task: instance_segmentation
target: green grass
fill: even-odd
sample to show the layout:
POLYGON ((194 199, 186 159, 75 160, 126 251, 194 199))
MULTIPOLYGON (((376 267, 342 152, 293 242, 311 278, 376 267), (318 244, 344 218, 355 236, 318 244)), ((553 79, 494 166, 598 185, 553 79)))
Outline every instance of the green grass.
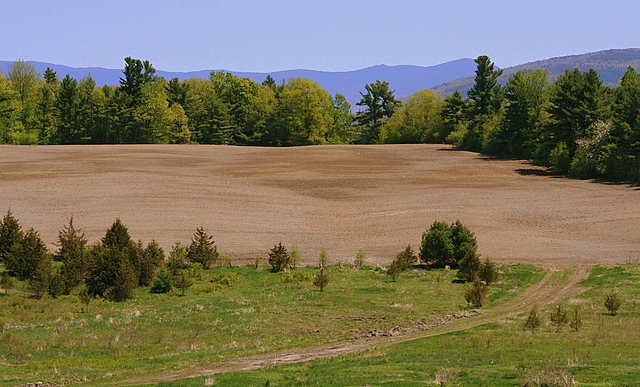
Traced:
MULTIPOLYGON (((569 312, 578 307, 584 324, 576 333, 567 326, 558 334, 547 318, 556 305, 551 305, 541 311, 544 321, 543 325, 534 331, 524 331, 523 324, 526 316, 521 315, 465 331, 382 346, 365 352, 305 363, 279 366, 263 370, 222 374, 209 377, 207 383, 222 386, 264 386, 268 380, 271 386, 295 386, 318 385, 345 386, 422 386, 433 384, 436 372, 444 368, 451 369, 458 378, 458 386, 521 386, 526 375, 551 366, 569 371, 581 386, 640 386, 640 291, 640 265, 622 265, 613 267, 596 267, 591 270, 589 278, 580 283, 586 290, 578 296, 560 302, 569 312), (615 316, 608 315, 603 303, 605 294, 612 288, 616 288, 624 301, 620 312, 615 316)), ((161 386, 203 386, 208 378, 196 378, 161 384, 161 386)), ((520 277, 530 276, 533 282, 538 274, 522 268, 525 272, 520 277)), ((561 282, 567 273, 556 274, 556 280, 561 282)), ((517 266, 502 270, 521 270, 517 266)))
MULTIPOLYGON (((344 341, 374 330, 413 325, 417 322, 429 322, 437 315, 468 308, 463 296, 464 285, 455 281, 455 271, 413 269, 405 271, 395 283, 379 268, 367 267, 360 271, 332 266, 325 270, 331 280, 323 293, 310 282, 317 269, 308 267, 296 269, 291 273, 270 273, 266 267, 258 270, 248 267, 207 269, 183 297, 177 294, 151 295, 148 288, 137 289, 134 299, 119 303, 97 300, 90 302, 88 313, 75 295, 37 300, 26 297, 21 282, 7 295, 0 295, 0 322, 4 327, 0 345, 0 387, 42 380, 66 383, 86 380, 104 382, 145 375, 160 374, 190 366, 213 363, 230 358, 344 341)), ((503 276, 502 283, 492 288, 491 302, 498 304, 516 295, 543 275, 544 271, 534 266, 502 266, 503 276)))

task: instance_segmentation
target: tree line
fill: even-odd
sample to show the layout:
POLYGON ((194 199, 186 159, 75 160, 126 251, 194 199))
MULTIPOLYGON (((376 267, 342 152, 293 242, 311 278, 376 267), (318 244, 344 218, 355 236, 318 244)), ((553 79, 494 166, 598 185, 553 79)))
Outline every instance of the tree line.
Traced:
POLYGON ((289 146, 319 144, 419 143, 450 143, 465 149, 497 156, 530 160, 551 167, 557 172, 580 178, 596 178, 640 183, 640 74, 630 67, 615 88, 605 87, 596 71, 568 70, 551 82, 545 70, 523 70, 510 77, 504 86, 496 81, 502 73, 486 55, 475 59, 477 66, 474 85, 464 97, 459 91, 445 98, 430 90, 418 91, 405 101, 398 101, 387 82, 378 81, 365 85, 355 115, 343 95, 332 96, 310 79, 295 78, 278 83, 269 75, 261 84, 226 72, 211 72, 209 79, 166 80, 156 75, 150 62, 127 57, 119 86, 97 87, 90 75, 78 81, 66 75, 62 80, 49 68, 41 77, 30 64, 17 60, 4 77, 0 73, 0 143, 17 144, 188 143, 273 146, 289 146))
MULTIPOLYGON (((83 302, 88 303, 92 297, 121 301, 131 298, 136 288, 147 285, 152 293, 168 293, 175 287, 183 292, 193 284, 192 278, 200 276, 201 270, 211 268, 215 265, 231 265, 230 258, 225 261, 218 251, 211 236, 201 227, 197 228, 190 243, 186 245, 176 242, 167 256, 155 240, 145 244, 141 241, 135 242, 120 219, 116 219, 99 241, 90 245, 81 230, 75 227, 72 219, 58 233, 57 250, 51 254, 37 232, 32 228, 25 231, 9 209, 0 222, 0 261, 5 269, 0 282, 1 287, 6 290, 12 287, 14 278, 26 282, 27 288, 35 298, 41 298, 46 294, 55 297, 77 293, 83 302)), ((459 220, 450 225, 436 220, 423 234, 418 258, 409 244, 404 251, 399 253, 385 271, 395 283, 402 271, 421 263, 429 268, 433 267, 458 269, 458 279, 472 283, 467 289, 465 295, 471 304, 481 306, 486 300, 489 285, 498 279, 498 271, 494 264, 488 260, 480 262, 475 235, 459 220)), ((295 245, 288 249, 280 243, 269 250, 268 261, 272 272, 293 271, 300 264, 301 254, 295 245)), ((312 282, 322 290, 330 282, 324 270, 329 263, 329 257, 325 249, 321 249, 318 261, 319 271, 312 282)), ((366 262, 366 253, 361 249, 354 259, 353 266, 356 271, 362 269, 366 262)), ((255 269, 259 268, 260 258, 256 258, 255 269)), ((222 282, 229 280, 221 277, 222 282)))

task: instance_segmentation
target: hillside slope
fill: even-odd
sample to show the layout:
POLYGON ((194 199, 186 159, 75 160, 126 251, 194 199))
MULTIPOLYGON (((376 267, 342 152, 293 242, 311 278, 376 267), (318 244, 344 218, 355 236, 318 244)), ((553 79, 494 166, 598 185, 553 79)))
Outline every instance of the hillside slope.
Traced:
POLYGON ((459 219, 477 234, 480 254, 500 262, 522 262, 564 266, 592 263, 615 263, 638 258, 640 220, 639 191, 622 185, 607 185, 546 175, 546 170, 521 161, 488 159, 481 155, 438 145, 318 146, 283 148, 267 148, 191 145, 131 145, 81 146, 0 146, 0 213, 10 209, 26 230, 33 226, 53 249, 59 231, 73 215, 76 227, 81 227, 91 243, 99 239, 118 216, 128 227, 134 240, 157 241, 168 252, 176 239, 188 244, 197 226, 203 226, 214 238, 220 252, 231 254, 238 263, 251 263, 256 256, 266 258, 268 250, 280 241, 287 246, 298 244, 305 263, 314 264, 321 248, 326 248, 333 261, 352 262, 358 250, 364 248, 373 264, 387 264, 410 243, 417 250, 423 233, 436 219, 451 222, 459 219))
MULTIPOLYGON (((507 82, 508 78, 517 72, 526 69, 536 70, 539 69, 547 70, 552 81, 567 70, 571 70, 577 67, 582 71, 587 71, 591 68, 598 72, 604 84, 608 86, 615 86, 629 66, 634 68, 640 70, 640 48, 631 48, 629 49, 613 49, 578 55, 567 56, 554 58, 532 62, 517 66, 505 68, 503 74, 498 81, 503 84, 507 82)), ((444 95, 450 95, 457 90, 464 94, 474 85, 474 76, 469 76, 450 81, 434 88, 437 93, 444 95)))

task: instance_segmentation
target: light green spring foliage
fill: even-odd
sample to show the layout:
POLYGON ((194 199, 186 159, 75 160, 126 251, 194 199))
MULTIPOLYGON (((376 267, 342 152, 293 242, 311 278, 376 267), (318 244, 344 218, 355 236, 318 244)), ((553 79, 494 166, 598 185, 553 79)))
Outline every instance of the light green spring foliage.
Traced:
POLYGON ((320 252, 318 260, 319 266, 321 268, 326 267, 329 263, 330 259, 326 250, 327 249, 322 248, 320 252))
POLYGON ((289 253, 291 261, 291 267, 294 269, 300 265, 302 257, 297 245, 294 244, 290 249, 289 253))

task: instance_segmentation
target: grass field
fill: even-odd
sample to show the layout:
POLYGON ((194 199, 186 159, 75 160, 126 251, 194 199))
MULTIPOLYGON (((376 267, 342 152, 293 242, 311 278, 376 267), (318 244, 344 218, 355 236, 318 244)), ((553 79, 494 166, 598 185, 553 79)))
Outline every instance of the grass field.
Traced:
POLYGON ((556 305, 550 305, 542 310, 543 324, 533 331, 523 329, 525 316, 520 314, 501 321, 484 325, 468 330, 395 344, 382 345, 360 353, 306 363, 278 366, 262 370, 214 375, 159 384, 164 387, 217 385, 224 386, 265 386, 268 380, 270 386, 296 386, 319 385, 344 386, 416 386, 435 385, 436 374, 449 370, 458 386, 522 386, 525 379, 544 373, 551 374, 566 371, 582 386, 640 386, 640 296, 637 290, 640 286, 640 265, 622 265, 613 267, 596 267, 591 270, 589 278, 578 284, 586 290, 578 296, 563 300, 559 303, 571 314, 578 308, 583 324, 576 332, 566 325, 559 334, 547 318, 556 305), (620 312, 615 316, 609 315, 603 305, 604 295, 615 287, 624 301, 620 312))
MULTIPOLYGON (((444 315, 468 308, 463 296, 464 285, 455 281, 455 271, 414 269, 406 271, 393 283, 382 268, 368 266, 357 272, 349 265, 328 267, 329 285, 322 293, 310 281, 317 269, 310 267, 298 268, 289 273, 271 273, 264 266, 258 270, 250 266, 204 270, 182 297, 178 291, 167 295, 151 295, 148 288, 139 288, 133 300, 121 303, 93 300, 87 308, 74 296, 37 300, 24 297, 19 284, 6 295, 0 295, 0 321, 5 329, 0 344, 0 385, 9 386, 37 380, 68 382, 87 380, 97 383, 140 376, 164 374, 171 371, 225 361, 233 358, 349 341, 400 329, 413 330, 444 315)), ((491 305, 496 306, 508 301, 541 278, 545 271, 531 266, 502 266, 502 281, 492 288, 491 305)))

